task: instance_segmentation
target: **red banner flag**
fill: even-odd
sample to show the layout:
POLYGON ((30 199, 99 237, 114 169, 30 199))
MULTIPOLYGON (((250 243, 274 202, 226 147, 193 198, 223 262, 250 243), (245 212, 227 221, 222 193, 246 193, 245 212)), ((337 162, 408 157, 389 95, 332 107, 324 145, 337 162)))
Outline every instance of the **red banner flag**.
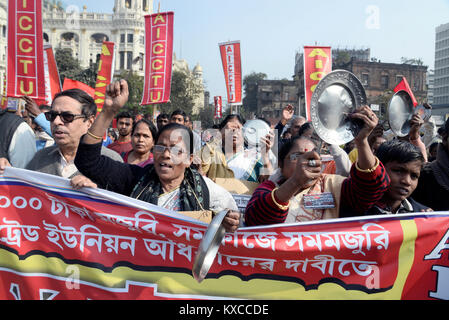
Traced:
POLYGON ((8 44, 7 73, 8 77, 7 82, 7 97, 18 97, 26 95, 34 99, 45 99, 45 84, 43 54, 42 4, 42 0, 8 0, 8 44))
POLYGON ((46 93, 45 102, 49 105, 51 105, 54 96, 62 90, 62 86, 60 80, 60 78, 54 54, 51 45, 44 45, 44 61, 45 83, 45 95, 46 93))
POLYGON ((110 42, 104 41, 102 46, 100 59, 95 88, 95 92, 94 97, 98 112, 101 112, 104 101, 106 90, 107 85, 112 82, 113 75, 114 69, 113 70, 114 52, 114 43, 110 42))
POLYGON ((95 94, 95 89, 79 81, 74 80, 67 78, 64 79, 63 90, 66 91, 64 90, 75 89, 79 89, 84 91, 90 95, 93 98, 95 94))
POLYGON ((220 51, 223 67, 228 97, 228 103, 231 105, 242 105, 242 69, 241 64, 240 41, 233 41, 219 44, 220 51))
POLYGON ((314 91, 316 87, 319 82, 324 76, 332 71, 332 58, 331 47, 304 46, 304 73, 305 93, 305 97, 306 117, 307 121, 311 121, 310 105, 312 96, 314 91))
POLYGON ((214 97, 215 113, 214 118, 216 119, 220 119, 222 116, 222 97, 220 96, 216 96, 214 97))
POLYGON ((174 12, 164 12, 145 16, 145 73, 143 97, 140 105, 147 105, 168 102, 170 97, 172 72, 173 40, 173 34, 174 12))
POLYGON ((410 96, 413 102, 414 107, 415 107, 419 104, 418 103, 405 77, 402 77, 402 79, 400 83, 394 88, 394 92, 397 92, 403 90, 407 92, 410 96))

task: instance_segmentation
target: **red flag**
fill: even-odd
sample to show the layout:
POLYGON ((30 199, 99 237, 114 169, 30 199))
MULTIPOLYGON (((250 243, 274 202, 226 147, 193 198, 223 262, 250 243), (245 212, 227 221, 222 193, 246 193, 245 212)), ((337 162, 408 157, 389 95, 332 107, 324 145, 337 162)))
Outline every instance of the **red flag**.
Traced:
POLYGON ((60 80, 59 74, 54 55, 51 45, 44 45, 44 61, 45 83, 45 95, 46 93, 45 102, 46 104, 51 105, 54 96, 62 90, 62 86, 60 80))
POLYGON ((164 12, 145 16, 145 72, 143 96, 141 105, 147 105, 159 103, 165 103, 169 101, 171 88, 173 49, 173 32, 174 12, 164 12))
POLYGON ((240 41, 233 41, 219 44, 220 51, 223 67, 225 78, 228 97, 228 103, 231 105, 242 105, 242 69, 241 64, 240 41))
POLYGON ((18 97, 26 95, 34 99, 45 99, 45 84, 44 73, 43 50, 42 6, 42 0, 8 0, 8 48, 7 52, 8 56, 7 61, 7 97, 18 97))
POLYGON ((97 106, 97 111, 100 112, 103 106, 106 90, 107 85, 112 82, 113 73, 114 71, 113 67, 114 55, 114 43, 104 41, 102 47, 99 66, 97 76, 95 90, 95 95, 94 99, 97 106))
POLYGON ((220 119, 222 116, 222 97, 220 96, 216 96, 214 97, 215 113, 214 118, 216 119, 220 119))
POLYGON ((63 89, 64 91, 67 90, 76 88, 84 91, 89 94, 93 99, 95 95, 95 89, 79 81, 74 80, 67 78, 64 79, 63 89))
POLYGON ((394 92, 397 92, 402 90, 408 92, 413 102, 414 107, 415 107, 419 104, 418 103, 407 81, 405 77, 403 77, 400 83, 394 88, 394 92))
POLYGON ((316 87, 319 82, 324 76, 332 71, 332 54, 331 47, 326 47, 304 46, 304 70, 305 92, 305 97, 306 117, 307 121, 311 121, 311 116, 310 107, 311 99, 316 87))

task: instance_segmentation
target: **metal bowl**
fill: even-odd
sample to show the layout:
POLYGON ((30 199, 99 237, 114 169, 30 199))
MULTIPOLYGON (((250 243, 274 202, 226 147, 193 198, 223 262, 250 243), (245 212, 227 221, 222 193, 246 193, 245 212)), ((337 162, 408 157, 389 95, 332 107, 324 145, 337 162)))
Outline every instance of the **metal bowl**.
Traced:
POLYGON ((265 137, 270 131, 270 127, 266 122, 262 120, 257 119, 255 120, 248 120, 243 127, 243 134, 245 141, 249 144, 247 145, 255 146, 260 144, 260 142, 261 138, 265 137))
POLYGON ((341 145, 352 141, 357 135, 363 124, 359 120, 350 118, 350 115, 358 108, 367 104, 366 94, 362 84, 354 74, 345 70, 335 70, 324 77, 318 84, 311 98, 311 120, 315 131, 322 140, 329 144, 341 145))
POLYGON ((410 120, 412 119, 414 112, 414 107, 413 102, 410 95, 406 91, 402 90, 395 93, 392 97, 390 101, 388 106, 387 113, 388 121, 390 128, 395 135, 399 137, 403 137, 408 135, 410 131, 410 120))
POLYGON ((212 220, 201 242, 195 257, 193 266, 192 273, 195 279, 200 282, 206 277, 210 268, 214 261, 225 234, 225 229, 222 225, 222 222, 229 210, 225 210, 218 213, 212 220))

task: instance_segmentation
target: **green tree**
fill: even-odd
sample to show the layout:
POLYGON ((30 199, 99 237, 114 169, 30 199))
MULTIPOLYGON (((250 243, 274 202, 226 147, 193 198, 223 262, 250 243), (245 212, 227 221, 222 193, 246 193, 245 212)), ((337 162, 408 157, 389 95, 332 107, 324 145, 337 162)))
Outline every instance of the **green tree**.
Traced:
POLYGON ((245 112, 252 113, 250 112, 257 113, 257 95, 258 85, 261 80, 265 80, 268 76, 264 73, 259 73, 253 72, 250 74, 245 76, 243 80, 244 92, 243 104, 243 108, 245 112))
POLYGON ((72 56, 72 50, 67 48, 63 49, 60 48, 55 50, 55 57, 56 63, 58 67, 59 72, 61 81, 63 83, 66 77, 70 79, 79 81, 84 83, 88 85, 93 88, 95 87, 98 69, 98 62, 92 63, 88 68, 84 69, 81 67, 79 61, 72 56))
POLYGON ((153 111, 153 106, 142 106, 140 105, 143 96, 144 78, 138 75, 132 71, 127 70, 123 70, 119 76, 119 79, 125 79, 128 83, 129 93, 129 97, 128 101, 124 107, 135 114, 141 113, 139 114, 152 113, 153 111))

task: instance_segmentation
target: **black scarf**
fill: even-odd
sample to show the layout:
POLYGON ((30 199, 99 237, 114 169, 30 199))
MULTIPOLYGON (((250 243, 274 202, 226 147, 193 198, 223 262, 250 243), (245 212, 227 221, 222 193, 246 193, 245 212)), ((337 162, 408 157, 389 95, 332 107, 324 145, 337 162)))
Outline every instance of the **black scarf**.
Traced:
POLYGON ((446 148, 441 142, 438 146, 437 156, 436 160, 430 163, 430 166, 435 176, 436 180, 445 190, 449 191, 449 156, 446 148))
MULTIPOLYGON (((196 211, 209 210, 210 206, 209 191, 207 186, 203 178, 197 171, 190 168, 186 168, 184 178, 179 188, 180 190, 180 197, 181 211, 196 211)), ((158 201, 158 198, 163 192, 161 183, 153 165, 148 165, 149 170, 142 176, 130 195, 131 197, 157 205, 158 201)))

